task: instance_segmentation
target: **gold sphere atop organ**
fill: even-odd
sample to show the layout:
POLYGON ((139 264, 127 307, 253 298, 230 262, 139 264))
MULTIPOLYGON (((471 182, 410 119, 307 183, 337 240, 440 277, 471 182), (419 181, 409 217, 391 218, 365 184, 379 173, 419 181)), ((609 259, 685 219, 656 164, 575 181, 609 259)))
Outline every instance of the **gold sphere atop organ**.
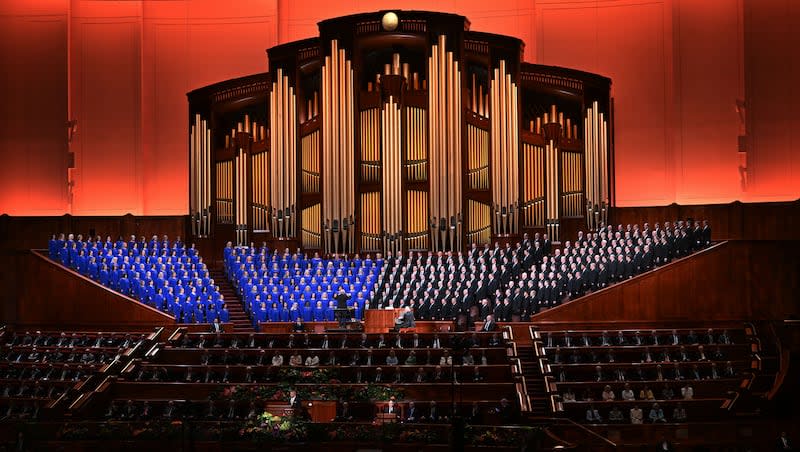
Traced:
POLYGON ((397 28, 399 21, 397 14, 393 12, 388 12, 383 15, 381 22, 384 30, 389 31, 393 31, 397 28))
POLYGON ((609 206, 613 205, 613 148, 609 78, 577 70, 524 63, 524 43, 517 38, 474 31, 464 16, 434 12, 406 11, 394 12, 363 13, 319 22, 319 36, 268 48, 269 72, 222 82, 190 92, 190 208, 193 238, 245 244, 265 241, 274 248, 297 247, 326 254, 335 253, 463 250, 472 244, 517 240, 525 233, 548 233, 555 242, 564 234, 604 223, 609 206))

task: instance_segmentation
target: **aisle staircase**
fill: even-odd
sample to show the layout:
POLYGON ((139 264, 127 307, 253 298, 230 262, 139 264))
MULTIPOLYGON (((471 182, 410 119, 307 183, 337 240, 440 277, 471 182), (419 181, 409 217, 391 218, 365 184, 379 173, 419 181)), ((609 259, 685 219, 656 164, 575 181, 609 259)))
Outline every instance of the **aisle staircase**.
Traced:
POLYGON ((521 362, 526 385, 531 406, 531 417, 538 418, 553 416, 550 406, 550 401, 545 388, 544 376, 542 374, 538 359, 536 357, 532 346, 522 346, 517 348, 518 357, 521 362))
POLYGON ((230 321, 233 325, 233 330, 230 332, 253 332, 253 327, 251 321, 247 314, 244 310, 242 302, 234 287, 227 277, 222 269, 209 269, 210 276, 214 279, 214 281, 219 287, 220 293, 224 296, 230 316, 230 321))

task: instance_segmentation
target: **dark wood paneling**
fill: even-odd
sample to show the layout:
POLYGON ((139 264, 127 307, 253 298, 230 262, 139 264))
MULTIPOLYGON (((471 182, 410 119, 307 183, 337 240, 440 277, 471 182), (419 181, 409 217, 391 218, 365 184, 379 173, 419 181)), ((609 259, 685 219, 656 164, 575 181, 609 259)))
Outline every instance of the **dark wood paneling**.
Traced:
POLYGON ((614 208, 610 224, 641 224, 648 221, 652 226, 655 222, 673 221, 680 219, 708 220, 712 228, 712 239, 716 241, 727 240, 800 240, 800 200, 791 202, 761 203, 747 203, 735 202, 728 204, 700 205, 682 205, 631 207, 614 208))
POLYGON ((800 302, 797 297, 800 286, 800 241, 731 241, 720 243, 708 249, 622 283, 617 284, 577 300, 543 312, 533 318, 533 322, 544 321, 584 322, 595 321, 683 321, 703 319, 710 321, 744 319, 783 319, 800 313, 800 302))
POLYGON ((101 330, 128 329, 135 327, 176 326, 174 318, 135 300, 108 289, 81 275, 54 262, 39 252, 30 251, 19 259, 22 288, 21 295, 17 301, 17 325, 34 325, 40 328, 65 329, 94 329, 101 330))
POLYGON ((186 231, 187 223, 185 216, 158 216, 138 217, 131 215, 107 217, 79 217, 68 215, 53 217, 16 217, 0 215, 0 284, 0 303, 3 307, 0 311, 0 321, 11 323, 15 322, 17 317, 16 309, 18 300, 23 296, 23 281, 26 276, 21 272, 30 249, 40 249, 47 248, 48 241, 52 234, 64 233, 87 234, 92 229, 103 236, 110 235, 115 238, 120 235, 127 238, 131 234, 148 237, 156 234, 160 236, 166 234, 172 239, 178 236, 187 237, 186 231))

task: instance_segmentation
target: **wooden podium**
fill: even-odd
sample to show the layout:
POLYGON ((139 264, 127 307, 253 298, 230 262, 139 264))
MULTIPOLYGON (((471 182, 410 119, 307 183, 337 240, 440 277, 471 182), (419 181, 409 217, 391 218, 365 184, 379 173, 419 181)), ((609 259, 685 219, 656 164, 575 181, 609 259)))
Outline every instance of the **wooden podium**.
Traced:
POLYGON ((385 333, 395 325, 394 320, 400 316, 403 311, 401 308, 396 308, 392 309, 369 309, 365 311, 365 333, 385 333))

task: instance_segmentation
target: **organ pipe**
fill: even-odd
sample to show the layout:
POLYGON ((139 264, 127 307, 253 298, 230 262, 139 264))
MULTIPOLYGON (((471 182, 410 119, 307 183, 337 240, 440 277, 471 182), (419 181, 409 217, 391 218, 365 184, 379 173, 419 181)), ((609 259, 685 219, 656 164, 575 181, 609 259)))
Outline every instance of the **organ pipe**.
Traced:
POLYGON ((208 237, 210 233, 211 186, 211 132, 207 120, 201 118, 200 114, 196 113, 190 134, 190 215, 193 235, 197 237, 208 237))
POLYGON ((272 229, 274 237, 285 238, 294 237, 296 224, 297 184, 296 180, 297 164, 297 133, 296 96, 293 87, 289 86, 289 77, 279 68, 272 86, 272 92, 270 98, 270 121, 272 129, 270 135, 270 156, 269 165, 271 169, 270 188, 270 205, 272 209, 272 229))
POLYGON ((396 254, 402 249, 402 183, 401 110, 396 100, 390 95, 388 102, 384 104, 381 115, 382 123, 382 143, 383 157, 382 161, 383 173, 383 213, 384 251, 396 254))
POLYGON ((239 245, 244 245, 248 243, 247 201, 247 156, 243 149, 239 148, 234 160, 235 164, 235 197, 234 195, 235 207, 234 211, 235 217, 236 240, 239 245))
POLYGON ((519 199, 518 165, 519 143, 518 132, 519 126, 517 106, 518 89, 506 67, 506 62, 501 59, 499 67, 494 69, 490 90, 490 114, 492 118, 491 124, 493 177, 492 182, 492 201, 494 205, 495 213, 494 229, 496 234, 516 234, 518 230, 517 208, 519 199))
POLYGON ((252 199, 251 203, 252 211, 252 228, 254 232, 265 232, 269 231, 269 166, 268 152, 259 152, 261 153, 251 155, 252 185, 251 195, 252 199))
POLYGON ((586 185, 586 213, 587 227, 591 230, 596 230, 607 223, 608 189, 608 125, 603 113, 599 112, 598 102, 594 101, 588 110, 584 119, 584 142, 586 185))
POLYGON ((446 50, 446 37, 440 34, 428 60, 429 100, 428 109, 428 129, 430 160, 430 223, 434 251, 456 250, 461 248, 461 199, 462 194, 461 181, 461 116, 462 102, 461 79, 458 61, 454 60, 453 53, 446 50))
POLYGON ((325 249, 327 253, 354 252, 354 174, 354 114, 353 71, 344 49, 339 49, 337 40, 331 40, 331 54, 326 57, 322 68, 323 126, 323 176, 323 215, 325 227, 325 249))

